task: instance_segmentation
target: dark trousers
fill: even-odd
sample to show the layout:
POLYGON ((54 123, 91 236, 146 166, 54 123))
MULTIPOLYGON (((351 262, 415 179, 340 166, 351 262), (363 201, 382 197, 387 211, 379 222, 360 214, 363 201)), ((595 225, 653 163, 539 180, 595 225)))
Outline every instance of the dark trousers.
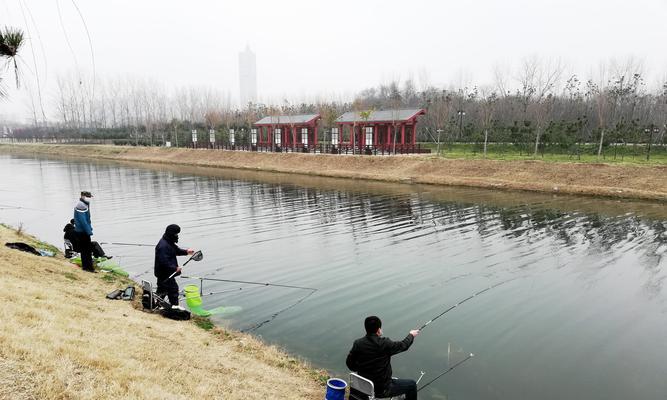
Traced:
POLYGON ((168 296, 169 302, 172 305, 178 305, 179 292, 179 288, 174 277, 161 281, 159 277, 156 292, 157 295, 161 297, 168 296))
POLYGON ((401 394, 406 394, 406 400, 417 400, 417 385, 415 380, 407 379, 400 379, 392 378, 392 382, 386 390, 382 397, 388 397, 397 396, 401 394))
POLYGON ((104 251, 98 242, 94 241, 91 242, 92 249, 92 253, 95 258, 99 258, 104 257, 106 256, 104 251))
POLYGON ((89 235, 85 233, 81 233, 77 232, 78 245, 80 252, 82 264, 82 269, 88 271, 94 271, 92 255, 92 248, 91 239, 89 235))

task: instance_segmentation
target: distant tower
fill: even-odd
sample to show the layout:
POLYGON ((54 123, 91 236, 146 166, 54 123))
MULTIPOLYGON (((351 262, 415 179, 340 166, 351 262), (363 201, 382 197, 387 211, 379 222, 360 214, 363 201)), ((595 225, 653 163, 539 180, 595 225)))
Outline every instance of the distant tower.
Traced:
POLYGON ((257 89, 256 66, 256 58, 254 53, 250 49, 248 45, 244 51, 239 53, 239 72, 240 94, 240 103, 241 107, 246 107, 249 102, 257 103, 257 89))

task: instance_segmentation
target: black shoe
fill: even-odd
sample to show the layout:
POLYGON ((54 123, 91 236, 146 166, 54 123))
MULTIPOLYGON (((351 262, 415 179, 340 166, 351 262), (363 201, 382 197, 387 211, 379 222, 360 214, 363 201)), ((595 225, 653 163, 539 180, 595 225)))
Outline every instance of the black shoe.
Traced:
POLYGON ((84 271, 92 273, 96 273, 98 272, 94 269, 84 269, 84 271))

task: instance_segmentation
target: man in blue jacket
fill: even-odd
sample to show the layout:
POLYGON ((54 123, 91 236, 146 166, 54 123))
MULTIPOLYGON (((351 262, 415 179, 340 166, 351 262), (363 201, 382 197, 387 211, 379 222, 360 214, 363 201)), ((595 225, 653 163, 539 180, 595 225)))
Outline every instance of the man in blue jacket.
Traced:
POLYGON ((181 229, 178 225, 170 224, 166 229, 161 239, 155 248, 155 254, 154 273, 157 279, 157 285, 156 294, 161 297, 168 295, 170 305, 178 305, 179 287, 174 277, 181 275, 181 268, 178 264, 176 256, 190 255, 194 253, 194 249, 183 249, 176 245, 178 241, 178 235, 181 229))
POLYGON ((392 378, 391 357, 409 349, 413 342, 415 337, 419 334, 419 330, 411 330, 407 336, 401 341, 393 341, 382 336, 382 321, 376 316, 370 316, 365 319, 364 324, 366 332, 365 336, 355 341, 346 359, 346 364, 350 370, 373 382, 376 397, 386 398, 405 394, 407 400, 417 400, 417 386, 414 380, 392 378))
POLYGON ((93 233, 90 214, 90 203, 93 196, 89 191, 82 191, 80 198, 74 209, 74 227, 80 251, 82 266, 82 270, 90 272, 96 272, 93 266, 91 237, 93 233))

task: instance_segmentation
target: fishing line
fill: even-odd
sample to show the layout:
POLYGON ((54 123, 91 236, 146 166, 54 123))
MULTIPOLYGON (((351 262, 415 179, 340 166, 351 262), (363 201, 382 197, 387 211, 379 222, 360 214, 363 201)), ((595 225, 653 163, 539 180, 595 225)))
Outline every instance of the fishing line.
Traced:
POLYGON ((189 279, 207 280, 212 281, 233 283, 237 283, 254 285, 269 286, 288 288, 306 290, 315 291, 319 290, 317 288, 297 286, 281 284, 269 283, 257 282, 237 280, 224 279, 212 278, 199 277, 189 276, 181 276, 182 278, 189 279))
POLYGON ((63 22, 61 10, 60 5, 60 0, 56 0, 56 4, 60 23, 61 28, 63 32, 65 39, 74 61, 76 70, 79 77, 79 84, 82 81, 81 74, 76 55, 73 49, 63 22))
POLYGON ((96 70, 95 59, 92 42, 91 36, 84 17, 75 1, 71 0, 71 1, 79 15, 82 22, 84 26, 88 40, 91 54, 91 58, 93 70, 93 75, 91 95, 89 99, 91 102, 91 104, 95 94, 96 74, 96 70))
POLYGON ((26 0, 22 0, 24 1, 25 8, 36 31, 40 47, 43 56, 44 66, 44 85, 47 86, 48 80, 48 65, 47 61, 46 52, 44 51, 44 47, 40 32, 36 23, 33 15, 30 9, 26 0))
MULTIPOLYGON (((43 105, 41 86, 40 80, 35 53, 33 41, 31 37, 31 41, 30 48, 33 60, 33 63, 35 70, 34 72, 36 80, 37 88, 39 103, 42 115, 42 119, 45 123, 46 117, 43 105)), ((24 8, 24 5, 22 1, 19 1, 20 8, 24 21, 26 29, 28 36, 32 37, 24 8)), ((38 38, 39 40, 39 32, 37 32, 38 38)), ((42 50, 43 53, 43 47, 42 50)), ((34 109, 34 103, 33 106, 34 109)))
POLYGON ((266 324, 271 322, 277 318, 280 314, 296 306, 307 299, 309 297, 316 293, 317 289, 311 289, 312 291, 301 298, 296 302, 285 308, 273 314, 272 314, 270 318, 249 328, 240 331, 244 333, 248 332, 252 332, 258 329, 266 324))
POLYGON ((470 353, 469 356, 464 359, 445 371, 437 376, 437 377, 423 385, 422 387, 417 389, 417 393, 418 392, 425 388, 440 378, 453 370, 473 357, 474 357, 474 353, 470 353))
POLYGON ((267 287, 269 286, 305 290, 310 291, 304 296, 300 298, 294 303, 274 313, 267 319, 241 331, 242 332, 252 332, 269 323, 276 319, 281 314, 291 309, 304 301, 319 290, 316 288, 306 287, 290 285, 258 282, 224 279, 199 277, 185 276, 180 276, 185 279, 198 279, 202 281, 206 280, 211 281, 233 283, 237 283, 267 287))
POLYGON ((514 280, 519 278, 513 278, 508 280, 498 283, 480 291, 455 304, 444 311, 421 326, 418 330, 420 331, 433 322, 450 311, 462 304, 492 289, 510 281, 514 280))

